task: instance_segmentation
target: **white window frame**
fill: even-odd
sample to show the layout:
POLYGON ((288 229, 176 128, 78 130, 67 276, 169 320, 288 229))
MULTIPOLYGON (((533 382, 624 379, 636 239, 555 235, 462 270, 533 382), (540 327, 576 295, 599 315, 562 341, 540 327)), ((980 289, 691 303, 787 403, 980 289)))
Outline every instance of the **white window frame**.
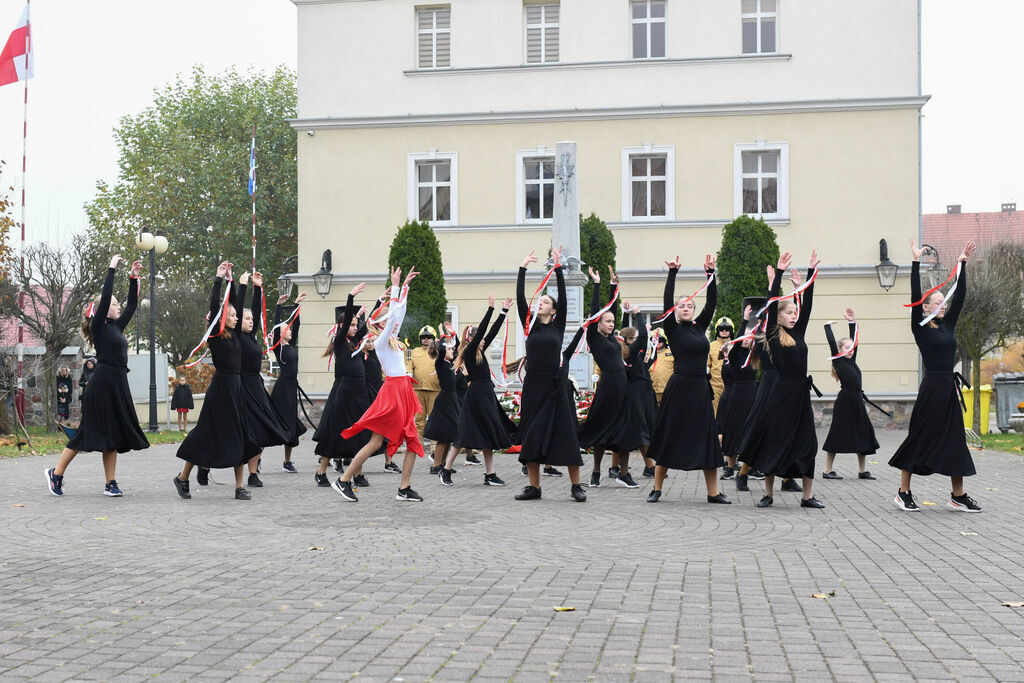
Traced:
POLYGON ((668 55, 668 27, 667 23, 668 13, 668 0, 630 0, 628 5, 630 24, 630 59, 641 60, 666 59, 668 55), (657 57, 651 55, 651 23, 660 23, 664 24, 665 30, 665 54, 657 57), (634 56, 633 32, 632 27, 637 24, 646 24, 647 48, 647 55, 643 57, 638 57, 634 56), (665 16, 657 18, 650 17, 650 5, 652 1, 663 1, 665 6, 665 16), (642 3, 647 5, 647 16, 643 19, 635 19, 633 16, 633 5, 642 3))
MULTIPOLYGON (((553 162, 556 156, 555 149, 540 146, 532 150, 519 150, 515 152, 516 176, 516 223, 522 225, 551 225, 554 218, 526 218, 525 203, 526 190, 525 163, 529 160, 539 160, 543 158, 550 158, 553 162)), ((554 180, 555 190, 554 196, 556 200, 558 195, 557 176, 554 180)))
POLYGON ((777 212, 767 214, 754 214, 764 220, 788 220, 790 216, 789 211, 789 142, 771 142, 760 140, 752 143, 737 143, 734 147, 734 217, 744 215, 743 206, 743 171, 742 158, 743 152, 761 152, 774 151, 778 152, 777 191, 777 212))
POLYGON ((775 10, 770 12, 761 11, 761 4, 763 0, 756 0, 757 4, 757 11, 750 13, 745 13, 741 11, 741 44, 740 46, 742 54, 763 54, 768 55, 779 53, 779 22, 780 6, 781 0, 775 0, 775 10), (743 52, 742 37, 742 24, 745 19, 754 19, 756 26, 756 51, 751 53, 743 52), (775 27, 775 50, 771 52, 762 51, 761 40, 761 22, 765 19, 774 19, 775 27))
POLYGON ((544 64, 559 63, 561 54, 561 44, 560 25, 561 13, 560 0, 546 0, 540 1, 524 2, 523 12, 524 22, 523 38, 524 42, 523 47, 524 64, 544 64), (529 62, 529 33, 530 29, 540 29, 541 60, 537 62, 529 62), (548 30, 555 29, 556 35, 557 48, 559 55, 559 59, 548 59, 546 52, 548 30), (527 10, 531 7, 541 7, 541 23, 530 23, 527 10), (547 16, 547 7, 558 7, 558 13, 559 19, 555 21, 548 21, 547 16))
MULTIPOLYGON (((461 333, 459 325, 459 305, 446 305, 446 315, 451 317, 451 322, 456 331, 456 336, 461 333)), ((442 334, 441 329, 438 334, 442 334)))
POLYGON ((622 187, 621 206, 621 218, 623 223, 646 223, 675 221, 675 165, 674 146, 657 146, 645 143, 642 147, 622 147, 621 183, 622 187), (631 156, 644 156, 651 156, 662 155, 666 156, 666 179, 665 216, 633 217, 632 212, 632 189, 631 156))
POLYGON ((446 221, 428 221, 432 227, 458 225, 458 152, 439 152, 434 149, 425 153, 412 153, 408 155, 407 196, 408 203, 407 210, 409 220, 419 220, 418 178, 417 171, 418 162, 425 161, 450 161, 450 192, 451 202, 450 219, 446 221))
POLYGON ((414 62, 417 69, 446 69, 451 68, 451 5, 433 5, 429 6, 416 7, 414 11, 415 25, 415 35, 414 62), (448 66, 437 66, 438 34, 448 34, 449 40, 448 66), (430 35, 432 44, 431 66, 424 66, 419 63, 420 49, 420 38, 425 35, 430 35), (438 11, 449 11, 449 28, 437 29, 437 15, 438 11), (431 12, 432 16, 432 29, 421 29, 419 25, 420 13, 431 12))

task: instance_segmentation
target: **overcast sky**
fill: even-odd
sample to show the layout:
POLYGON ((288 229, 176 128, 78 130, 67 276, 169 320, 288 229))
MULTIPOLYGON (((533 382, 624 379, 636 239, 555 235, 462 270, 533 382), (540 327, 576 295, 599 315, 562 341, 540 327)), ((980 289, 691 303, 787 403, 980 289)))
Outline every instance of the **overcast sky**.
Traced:
MULTIPOLYGON (((87 225, 82 205, 93 197, 96 179, 117 179, 117 150, 111 133, 121 116, 138 112, 152 101, 152 91, 198 63, 214 74, 232 65, 270 69, 281 63, 294 68, 296 60, 296 9, 290 0, 179 0, 171 4, 134 0, 36 0, 31 4, 37 75, 29 84, 29 127, 28 226, 31 240, 63 239, 87 225)), ((1017 0, 923 0, 923 92, 933 97, 924 110, 924 212, 943 212, 947 203, 962 203, 964 211, 998 211, 1002 202, 1017 201, 1023 179, 1021 173, 1022 140, 1015 132, 1021 120, 1019 87, 1013 65, 1018 64, 1019 27, 1024 25, 1024 3, 1017 0)), ((20 186, 23 87, 19 84, 0 87, 0 158, 8 162, 1 177, 3 187, 20 186)), ((0 40, 5 41, 24 6, 23 0, 0 0, 0 40)))

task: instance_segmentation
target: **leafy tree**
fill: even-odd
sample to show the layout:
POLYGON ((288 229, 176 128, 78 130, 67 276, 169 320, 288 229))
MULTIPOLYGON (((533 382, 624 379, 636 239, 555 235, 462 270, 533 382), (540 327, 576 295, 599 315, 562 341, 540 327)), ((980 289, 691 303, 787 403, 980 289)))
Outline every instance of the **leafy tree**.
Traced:
MULTIPOLYGON (((616 245, 614 236, 603 220, 592 212, 586 219, 580 214, 580 238, 581 260, 586 264, 594 268, 600 275, 603 301, 608 290, 608 267, 616 268, 616 245)), ((584 288, 581 316, 584 320, 590 313, 590 303, 594 284, 589 278, 584 288)), ((621 321, 620 308, 621 300, 616 306, 616 327, 621 321)))
MULTIPOLYGON (((10 215, 14 205, 7 193, 14 190, 13 185, 0 193, 0 281, 10 279, 10 269, 14 263, 13 250, 10 244, 11 232, 18 225, 10 215)), ((6 162, 0 159, 0 175, 6 162)))
POLYGON ((257 268, 266 272, 269 285, 296 251, 296 134, 285 120, 296 115, 295 73, 281 66, 271 73, 231 70, 213 77, 198 67, 155 91, 153 104, 137 114, 123 117, 114 133, 120 152, 118 179, 114 182, 98 181, 96 198, 85 206, 90 223, 88 242, 96 260, 101 263, 117 252, 128 255, 136 251, 134 240, 140 227, 163 231, 170 241, 170 250, 159 258, 160 273, 169 280, 205 289, 211 273, 222 259, 238 262, 237 273, 251 269, 251 236, 252 204, 248 192, 249 156, 252 127, 256 128, 256 154, 257 268))
MULTIPOLYGON (((738 329, 742 316, 741 304, 744 297, 763 296, 767 288, 765 266, 777 264, 780 253, 774 230, 762 220, 743 215, 723 227, 721 244, 716 263, 719 272, 718 301, 715 320, 722 316, 730 317, 738 329)), ((714 334, 714 327, 709 331, 714 334)))
MULTIPOLYGON (((205 318, 208 311, 210 282, 206 283, 206 288, 199 288, 188 282, 176 281, 167 283, 160 287, 157 296, 155 335, 157 346, 168 353, 171 365, 183 363, 187 358, 189 353, 202 338, 208 324, 205 318)), ((144 340, 148 340, 149 318, 147 309, 144 315, 137 316, 144 340)))
POLYGON ((438 241, 428 223, 410 220, 398 229, 391 245, 388 259, 389 267, 402 267, 404 276, 413 266, 420 274, 410 287, 407 312, 402 328, 399 332, 400 337, 411 339, 418 338, 419 329, 426 324, 436 327, 445 320, 447 303, 444 281, 442 259, 438 241))

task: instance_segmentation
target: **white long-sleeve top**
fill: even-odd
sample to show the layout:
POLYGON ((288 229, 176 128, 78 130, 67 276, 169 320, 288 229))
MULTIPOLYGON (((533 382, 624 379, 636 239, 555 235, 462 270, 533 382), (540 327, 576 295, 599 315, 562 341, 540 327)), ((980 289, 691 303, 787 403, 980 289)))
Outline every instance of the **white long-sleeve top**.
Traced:
POLYGON ((400 328, 406 313, 408 287, 393 286, 390 295, 390 305, 386 324, 375 345, 375 350, 383 371, 386 377, 399 377, 407 375, 404 351, 391 343, 391 339, 395 336, 400 328))

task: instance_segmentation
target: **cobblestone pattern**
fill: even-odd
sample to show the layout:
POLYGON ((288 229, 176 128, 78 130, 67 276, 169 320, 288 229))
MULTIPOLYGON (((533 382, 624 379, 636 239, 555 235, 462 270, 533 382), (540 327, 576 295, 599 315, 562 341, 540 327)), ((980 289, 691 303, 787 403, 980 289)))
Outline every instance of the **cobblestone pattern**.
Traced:
MULTIPOLYGON (((753 508, 763 492, 759 481, 741 495, 726 481, 734 506, 707 506, 701 473, 673 473, 657 506, 645 503, 650 479, 638 491, 606 486, 591 490, 585 505, 569 501, 567 479, 543 479, 544 500, 517 504, 511 498, 524 481, 511 457, 498 457, 498 469, 510 487, 484 487, 482 468, 458 465, 454 488, 442 487, 419 461, 412 482, 427 500, 419 505, 394 501, 399 477, 381 472, 381 458, 372 459, 359 504, 344 503, 334 491, 313 486, 314 455, 308 440, 297 450, 298 476, 280 471, 280 449, 267 452, 262 487, 251 502, 233 501, 231 485, 195 486, 192 501, 178 500, 170 480, 178 466, 172 446, 121 456, 118 476, 125 498, 104 498, 100 458, 84 454, 68 469, 65 497, 53 498, 44 487, 44 470, 55 456, 0 460, 0 678, 222 680, 469 680, 668 681, 678 678, 728 680, 1020 680, 1024 655, 1024 611, 1000 603, 1024 600, 1024 561, 1020 549, 1024 458, 990 452, 977 455, 979 475, 968 480, 968 490, 986 509, 980 516, 947 511, 948 479, 915 479, 914 491, 926 505, 920 514, 901 513, 891 503, 899 475, 884 464, 902 435, 884 431, 882 453, 869 458, 879 481, 858 481, 853 456, 839 456, 840 481, 815 481, 825 511, 799 508, 799 494, 777 493, 774 509, 753 508)), ((226 471, 213 474, 218 482, 230 481, 226 471)))

